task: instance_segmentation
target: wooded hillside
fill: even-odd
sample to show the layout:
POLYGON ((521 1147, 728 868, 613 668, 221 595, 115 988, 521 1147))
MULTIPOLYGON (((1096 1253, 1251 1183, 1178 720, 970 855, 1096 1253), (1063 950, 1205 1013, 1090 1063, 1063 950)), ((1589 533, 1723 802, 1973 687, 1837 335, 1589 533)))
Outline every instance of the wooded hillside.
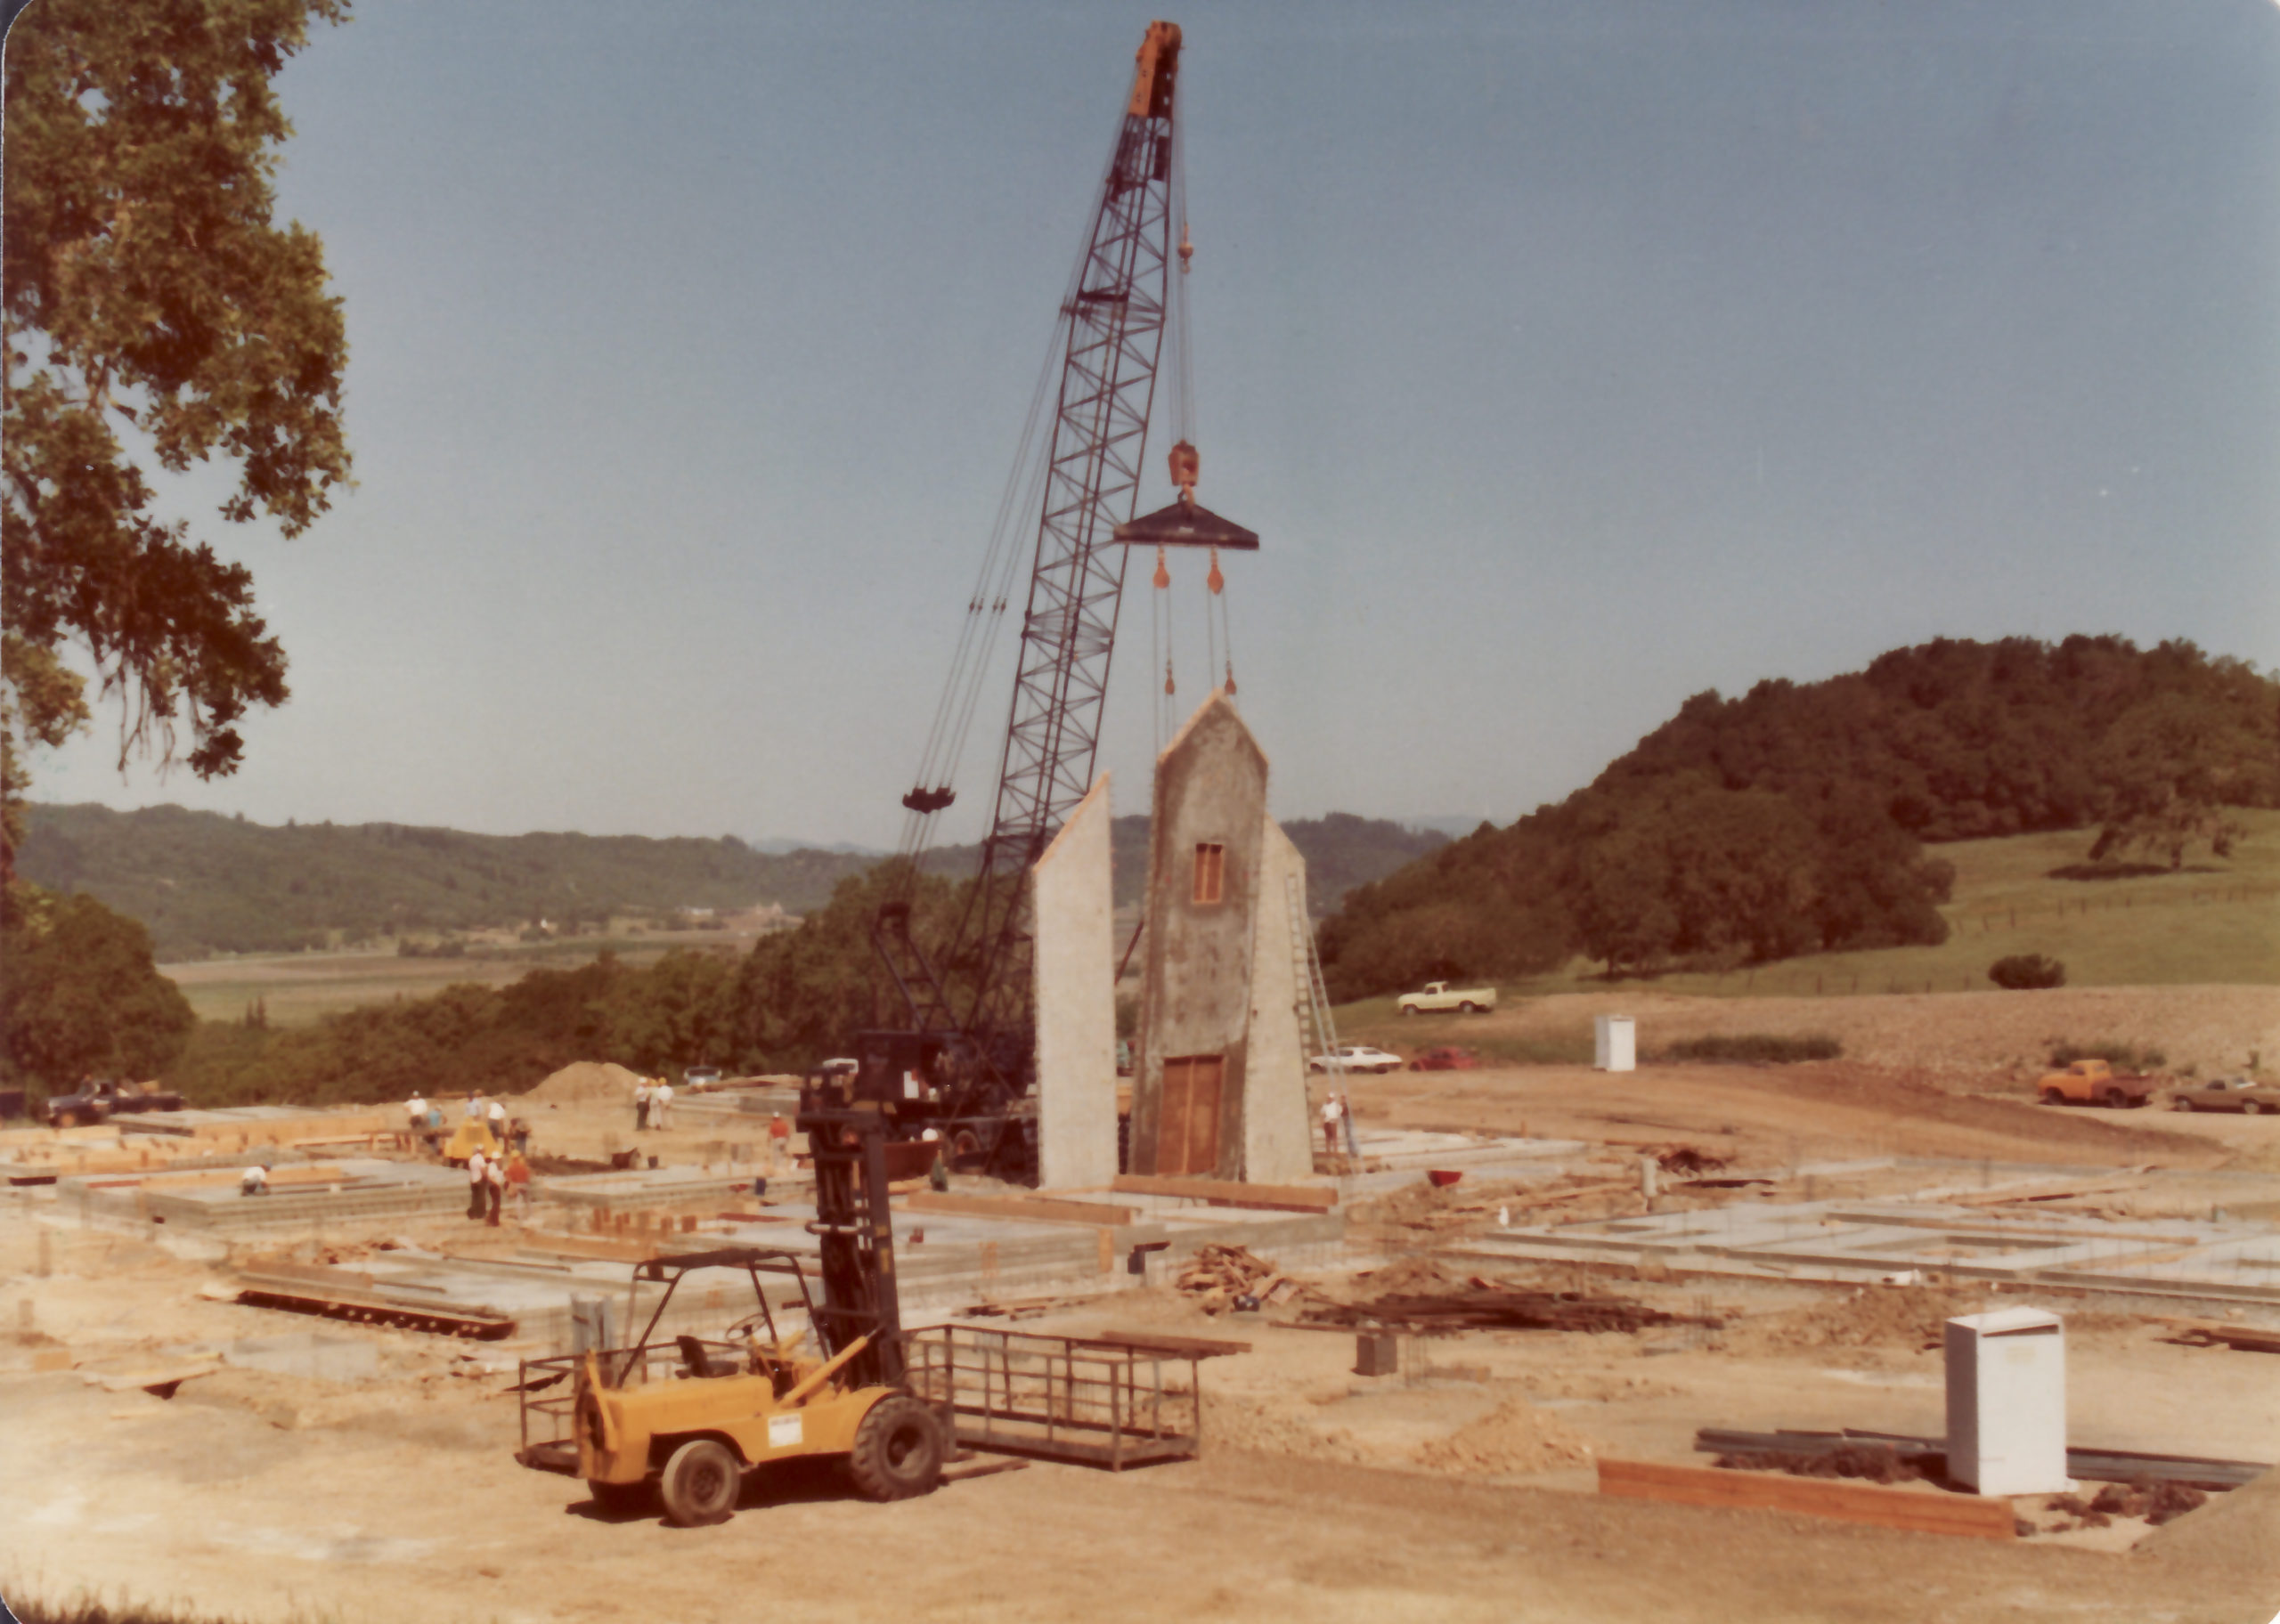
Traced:
POLYGON ((1579 952, 1619 970, 1767 962, 1813 951, 1942 941, 1949 871, 1925 843, 2029 832, 2083 829, 2085 861, 2126 856, 2176 866, 2197 844, 2221 857, 2235 832, 2225 808, 2280 806, 2280 681, 2179 641, 2141 651, 2123 638, 2073 637, 2054 646, 2023 637, 1991 644, 1944 639, 1882 655, 1864 670, 1808 685, 1768 679, 1736 701, 1705 692, 1566 801, 1455 843, 1353 895, 1323 933, 1326 969, 1335 995, 1355 997, 1440 976, 1487 977, 1536 972, 1579 952))
MULTIPOLYGON (((562 927, 682 908, 741 909, 774 903, 796 914, 824 906, 840 881, 868 871, 882 860, 875 855, 810 849, 766 855, 738 840, 540 833, 507 837, 389 824, 268 825, 170 806, 123 813, 95 805, 33 805, 17 865, 23 877, 53 893, 86 892, 146 926, 162 962, 234 952, 291 951, 328 943, 521 926, 542 919, 562 927)), ((1445 837, 1340 813, 1284 825, 1307 859, 1315 908, 1333 908, 1348 891, 1445 843, 1445 837)), ((1112 832, 1116 899, 1137 902, 1145 881, 1147 816, 1117 817, 1112 832)), ((961 879, 972 872, 979 849, 959 845, 929 853, 925 871, 961 879)))

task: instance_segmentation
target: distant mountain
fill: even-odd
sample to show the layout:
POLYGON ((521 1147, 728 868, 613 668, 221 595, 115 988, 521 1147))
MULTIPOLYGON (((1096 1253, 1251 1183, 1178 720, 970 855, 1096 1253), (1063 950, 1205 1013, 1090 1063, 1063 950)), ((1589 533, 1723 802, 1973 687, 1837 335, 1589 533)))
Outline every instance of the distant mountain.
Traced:
POLYGON ((98 805, 33 805, 17 865, 23 877, 55 891, 83 890, 147 925, 161 961, 322 945, 334 931, 357 941, 407 931, 452 931, 517 925, 544 918, 558 924, 685 907, 737 909, 775 903, 795 914, 822 904, 840 879, 870 866, 875 857, 818 851, 761 854, 738 840, 548 833, 495 836, 390 824, 268 825, 169 805, 122 813, 98 805))
POLYGON ((887 850, 851 842, 812 841, 776 837, 744 842, 753 850, 767 856, 779 856, 800 852, 813 852, 876 858, 891 855, 887 850))
POLYGON ((1397 820, 1400 827, 1413 831, 1437 833, 1451 839, 1461 839, 1477 832, 1484 823, 1493 824, 1493 820, 1478 814, 1451 814, 1412 817, 1397 820))
MULTIPOLYGON (((1448 843, 1445 834, 1412 830, 1390 821, 1334 812, 1317 819, 1291 820, 1281 825, 1307 861, 1309 909, 1318 916, 1336 909, 1352 889, 1382 877, 1448 843)), ((1131 815, 1112 819, 1111 832, 1113 902, 1119 906, 1139 904, 1144 890, 1149 852, 1147 815, 1131 815)), ((923 864, 926 870, 958 879, 971 873, 980 856, 978 844, 940 848, 928 853, 923 864)))
MULTIPOLYGON (((24 878, 54 891, 85 891, 149 927, 162 962, 232 952, 289 951, 344 939, 511 927, 545 918, 558 926, 688 907, 729 910, 775 905, 797 914, 821 906, 842 880, 867 870, 885 854, 853 846, 761 851, 731 836, 711 840, 550 833, 498 836, 391 824, 269 825, 167 805, 124 813, 96 805, 34 805, 17 865, 24 878)), ((1317 914, 1334 908, 1348 891, 1445 843, 1442 837, 1338 813, 1284 825, 1309 864, 1310 904, 1317 914)), ((1114 819, 1112 843, 1117 901, 1137 902, 1145 881, 1148 818, 1114 819)), ((925 867, 955 879, 972 873, 979 848, 963 845, 928 853, 925 867)))

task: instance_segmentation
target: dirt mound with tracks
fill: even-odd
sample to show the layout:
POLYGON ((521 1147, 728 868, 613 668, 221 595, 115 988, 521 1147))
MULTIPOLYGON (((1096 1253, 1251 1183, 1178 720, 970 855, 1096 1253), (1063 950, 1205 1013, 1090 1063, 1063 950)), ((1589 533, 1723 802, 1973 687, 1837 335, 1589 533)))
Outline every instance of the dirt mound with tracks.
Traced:
POLYGON ((575 1062, 553 1073, 523 1098, 545 1104, 576 1105, 602 1103, 631 1105, 639 1076, 615 1063, 575 1062))

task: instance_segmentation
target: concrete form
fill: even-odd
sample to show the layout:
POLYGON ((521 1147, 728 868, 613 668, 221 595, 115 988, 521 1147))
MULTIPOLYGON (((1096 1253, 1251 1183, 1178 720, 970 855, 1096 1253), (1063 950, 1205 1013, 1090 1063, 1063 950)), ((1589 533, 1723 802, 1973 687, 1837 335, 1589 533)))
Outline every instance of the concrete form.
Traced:
POLYGON ((1262 814, 1259 899, 1254 924, 1243 1111, 1244 1148, 1240 1176, 1250 1182, 1290 1182, 1311 1175, 1314 1137, 1308 1108, 1306 1065, 1298 1012, 1303 992, 1299 982, 1299 965, 1307 944, 1294 939, 1290 897, 1305 897, 1305 859, 1280 827, 1262 814))
POLYGON ((1311 1171, 1287 896, 1290 877, 1303 873, 1295 851, 1266 816, 1267 761, 1225 692, 1214 692, 1157 759, 1154 781, 1140 1045, 1135 1070, 1129 1162, 1133 1173, 1282 1181, 1311 1171))
POLYGON ((1040 1188, 1050 1190, 1099 1186, 1118 1172, 1110 776, 1102 775, 1036 863, 1030 874, 1040 1188))
POLYGON ((1528 1258, 1590 1257, 1633 1262, 1652 1256, 1678 1271, 1860 1283, 1923 1275, 2096 1290, 2280 1304, 2280 1233, 2270 1225, 2160 1219, 2118 1222, 2043 1209, 2015 1214, 1925 1202, 1817 1201, 1720 1207, 1502 1231, 1468 1241, 1474 1249, 1528 1258))

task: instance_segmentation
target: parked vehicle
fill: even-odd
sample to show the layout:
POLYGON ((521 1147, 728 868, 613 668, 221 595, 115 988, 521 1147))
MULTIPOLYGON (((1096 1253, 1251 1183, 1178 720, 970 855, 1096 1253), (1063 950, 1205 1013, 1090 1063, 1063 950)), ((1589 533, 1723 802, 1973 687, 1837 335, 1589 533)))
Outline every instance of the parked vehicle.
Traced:
POLYGON ((721 1084, 722 1074, 717 1067, 700 1066, 685 1068, 683 1077, 685 1089, 693 1092, 704 1092, 717 1088, 721 1084))
POLYGON ((2154 1091, 2156 1081, 2154 1077, 2114 1072, 2108 1061, 2098 1059, 2076 1060, 2063 1070, 2045 1074, 2038 1082, 2038 1099, 2043 1105, 2097 1104, 2112 1108, 2128 1108, 2145 1105, 2154 1091))
POLYGON ((2268 1112, 2280 1113, 2280 1091, 2266 1089, 2256 1080, 2243 1075, 2215 1079, 2194 1087, 2177 1090, 2170 1098, 2171 1108, 2180 1111, 2227 1111, 2253 1115, 2268 1112))
POLYGON ((1425 1050, 1409 1062, 1409 1070, 1419 1072, 1468 1069, 1477 1068, 1480 1063, 1477 1053, 1468 1049, 1444 1046, 1425 1050))
POLYGON ((160 1089, 156 1083, 138 1084, 107 1079, 86 1082, 74 1092, 49 1098, 45 1108, 48 1122, 58 1128, 101 1124, 115 1114, 152 1111, 177 1111, 184 1108, 185 1101, 180 1093, 160 1089))
POLYGON ((1339 1070, 1348 1073, 1362 1072, 1382 1075, 1397 1069, 1404 1064, 1399 1056, 1366 1045, 1339 1045, 1328 1054, 1315 1056, 1308 1061, 1309 1070, 1315 1073, 1326 1073, 1331 1069, 1331 1061, 1335 1060, 1339 1070))
POLYGON ((1453 989, 1446 981, 1429 981, 1421 992, 1403 995, 1397 1000, 1398 1013, 1407 1017, 1423 1012, 1453 1012, 1470 1014, 1494 1010, 1497 999, 1494 987, 1453 989))

